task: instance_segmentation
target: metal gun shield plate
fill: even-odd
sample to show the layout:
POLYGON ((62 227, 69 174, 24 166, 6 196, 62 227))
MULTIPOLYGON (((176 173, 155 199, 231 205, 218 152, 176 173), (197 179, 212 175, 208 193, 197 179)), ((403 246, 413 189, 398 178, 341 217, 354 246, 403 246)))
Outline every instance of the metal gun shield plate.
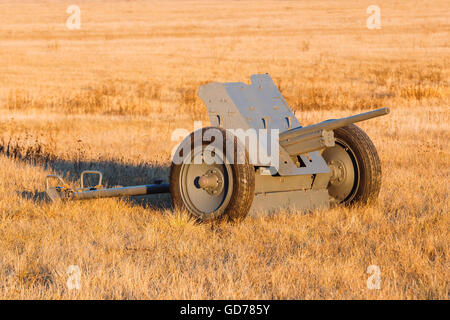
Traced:
MULTIPOLYGON (((268 74, 257 74, 251 76, 251 85, 240 82, 226 83, 215 82, 200 86, 199 95, 206 105, 212 126, 222 127, 226 129, 268 129, 268 136, 270 136, 270 129, 278 129, 280 133, 301 126, 297 119, 271 78, 268 74)), ((298 167, 286 151, 280 146, 279 164, 278 171, 279 175, 293 175, 323 173, 331 172, 319 151, 311 152, 307 155, 300 155, 304 166, 298 167)), ((267 141, 260 140, 258 135, 258 146, 267 151, 267 141)), ((265 164, 256 162, 256 166, 265 164)))

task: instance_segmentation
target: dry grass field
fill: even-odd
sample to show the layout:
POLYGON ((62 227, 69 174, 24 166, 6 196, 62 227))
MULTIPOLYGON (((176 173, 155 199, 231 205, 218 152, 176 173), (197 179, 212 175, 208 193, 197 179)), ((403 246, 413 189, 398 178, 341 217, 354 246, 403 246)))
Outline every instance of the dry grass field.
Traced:
POLYGON ((336 0, 294 1, 0 1, 0 299, 449 299, 449 186, 450 6, 448 1, 340 1, 336 0), (240 224, 196 224, 184 214, 172 211, 168 195, 128 199, 110 199, 60 204, 49 203, 43 195, 45 175, 52 173, 62 174, 73 186, 79 183, 79 173, 85 169, 101 169, 109 185, 130 185, 168 179, 171 149, 178 141, 171 141, 171 132, 178 127, 192 130, 194 119, 209 124, 205 108, 195 93, 199 85, 212 81, 248 81, 251 74, 267 72, 271 75, 303 125, 382 107, 391 107, 391 115, 360 123, 377 147, 382 162, 383 184, 377 205, 364 208, 339 208, 309 213, 284 211, 269 217, 248 218, 240 224), (366 8, 373 3, 381 6, 381 30, 368 30, 366 8), (66 29, 67 7, 76 3, 81 9, 81 30, 66 29), (367 267, 376 264, 381 270, 381 289, 367 289, 367 267), (81 289, 68 290, 68 266, 79 265, 81 272, 81 289))

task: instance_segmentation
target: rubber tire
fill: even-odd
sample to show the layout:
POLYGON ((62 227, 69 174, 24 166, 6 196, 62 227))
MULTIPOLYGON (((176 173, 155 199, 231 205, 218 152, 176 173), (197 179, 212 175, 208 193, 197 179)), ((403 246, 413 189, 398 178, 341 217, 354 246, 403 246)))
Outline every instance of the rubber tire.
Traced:
MULTIPOLYGON (((254 166, 249 163, 249 158, 248 151, 245 150, 245 164, 236 164, 236 153, 238 141, 234 135, 233 146, 230 144, 226 145, 226 130, 218 127, 206 127, 202 129, 202 138, 205 131, 212 128, 219 129, 222 133, 224 144, 224 153, 227 148, 234 146, 234 163, 230 165, 232 170, 233 188, 232 194, 228 205, 212 213, 201 215, 190 211, 183 201, 179 184, 182 164, 178 165, 172 162, 170 173, 170 190, 173 206, 175 210, 185 211, 189 213, 192 217, 201 222, 208 222, 221 220, 225 220, 237 222, 243 220, 248 214, 254 198, 255 182, 255 171, 254 166)), ((194 146, 194 131, 186 139, 191 139, 191 151, 194 146)), ((210 141, 201 141, 205 147, 211 143, 210 141)))
POLYGON ((363 205, 370 204, 376 201, 381 187, 382 176, 381 163, 376 149, 373 143, 367 134, 362 129, 355 125, 351 124, 334 130, 334 134, 335 138, 342 140, 348 145, 353 152, 359 167, 359 185, 354 192, 354 195, 349 201, 345 200, 340 205, 363 205))

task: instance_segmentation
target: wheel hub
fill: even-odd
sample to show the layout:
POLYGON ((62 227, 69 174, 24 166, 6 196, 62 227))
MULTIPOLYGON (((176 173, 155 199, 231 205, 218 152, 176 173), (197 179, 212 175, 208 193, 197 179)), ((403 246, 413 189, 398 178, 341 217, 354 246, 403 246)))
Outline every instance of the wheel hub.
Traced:
POLYGON ((330 179, 330 183, 334 185, 338 185, 342 184, 345 180, 347 175, 347 171, 344 164, 341 160, 337 159, 332 159, 328 164, 330 168, 332 174, 330 179))
POLYGON ((336 143, 335 147, 327 148, 322 154, 328 165, 331 171, 331 175, 328 187, 329 194, 335 202, 340 203, 353 196, 352 192, 356 182, 358 173, 353 163, 350 149, 340 143, 336 143))
POLYGON ((217 195, 221 193, 223 189, 224 185, 224 177, 221 171, 214 169, 210 170, 208 170, 205 174, 201 176, 196 178, 194 182, 197 187, 201 188, 211 195, 217 195))

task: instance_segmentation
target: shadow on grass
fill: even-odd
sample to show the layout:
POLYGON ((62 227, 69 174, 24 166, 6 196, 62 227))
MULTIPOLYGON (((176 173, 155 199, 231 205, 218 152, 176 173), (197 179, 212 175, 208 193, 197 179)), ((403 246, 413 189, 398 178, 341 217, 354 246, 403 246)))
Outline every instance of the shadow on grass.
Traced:
POLYGON ((49 200, 46 196, 44 191, 39 190, 35 190, 33 191, 19 191, 16 193, 22 197, 22 198, 27 200, 31 200, 37 203, 48 202, 49 200))
MULTIPOLYGON (((0 153, 14 160, 38 167, 43 167, 59 175, 70 185, 74 187, 80 187, 80 175, 83 170, 97 170, 103 173, 103 179, 102 183, 105 187, 124 186, 143 185, 155 183, 168 183, 170 167, 166 166, 152 165, 143 163, 135 165, 111 161, 82 161, 77 160, 71 161, 59 159, 52 155, 21 152, 15 152, 9 148, 0 147, 0 153)), ((157 209, 164 209, 171 208, 170 194, 157 194, 154 195, 130 197, 126 197, 130 202, 147 207, 157 209)), ((45 186, 45 180, 42 183, 42 190, 27 191, 17 192, 25 199, 32 200, 36 202, 42 202, 49 201, 44 192, 45 186)), ((96 175, 87 175, 85 178, 85 185, 92 186, 97 184, 96 175)))

